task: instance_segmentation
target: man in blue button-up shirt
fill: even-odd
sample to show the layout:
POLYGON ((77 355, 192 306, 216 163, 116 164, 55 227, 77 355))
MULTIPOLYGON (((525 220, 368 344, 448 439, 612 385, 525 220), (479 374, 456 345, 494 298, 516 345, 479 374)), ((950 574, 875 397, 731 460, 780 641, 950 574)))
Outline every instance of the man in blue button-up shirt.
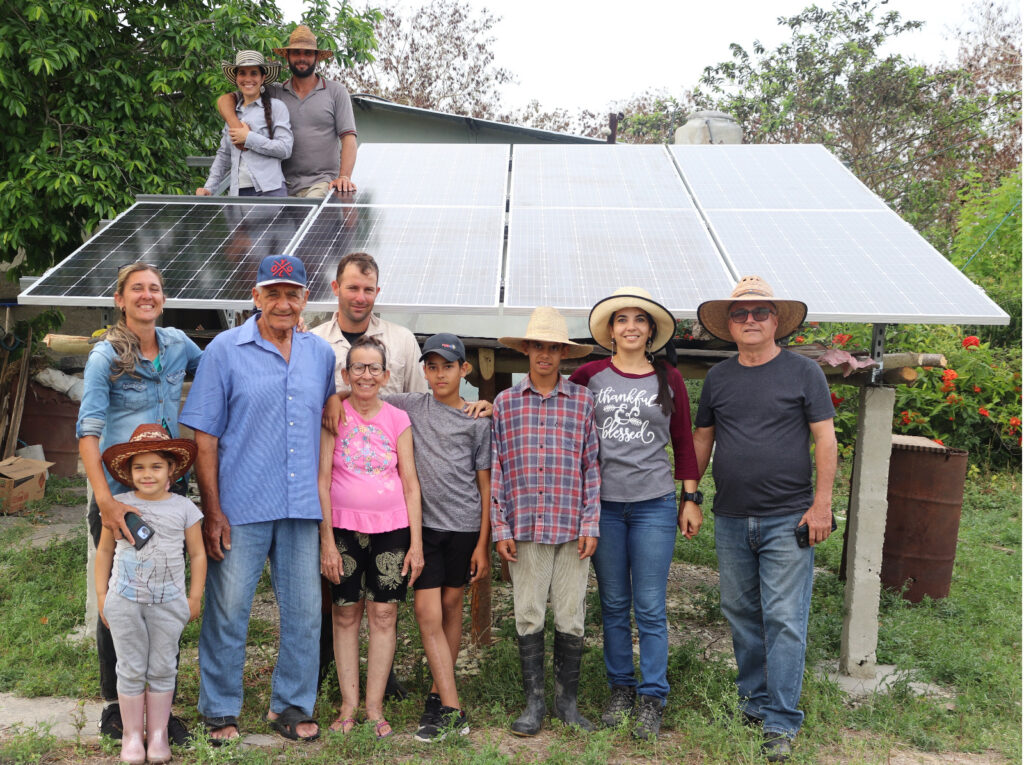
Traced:
POLYGON ((294 331, 307 299, 305 268, 298 258, 280 255, 264 258, 252 293, 258 312, 241 326, 219 334, 206 349, 179 421, 195 430, 198 449, 196 469, 204 516, 203 531, 209 562, 206 603, 199 644, 201 686, 198 708, 213 738, 236 738, 239 734, 237 717, 242 709, 242 678, 249 613, 264 562, 269 558, 280 614, 280 648, 273 676, 269 716, 272 726, 288 738, 314 739, 320 733, 312 717, 317 681, 316 657, 320 628, 319 522, 323 519, 316 486, 321 408, 334 390, 334 355, 330 345, 317 336, 294 331))

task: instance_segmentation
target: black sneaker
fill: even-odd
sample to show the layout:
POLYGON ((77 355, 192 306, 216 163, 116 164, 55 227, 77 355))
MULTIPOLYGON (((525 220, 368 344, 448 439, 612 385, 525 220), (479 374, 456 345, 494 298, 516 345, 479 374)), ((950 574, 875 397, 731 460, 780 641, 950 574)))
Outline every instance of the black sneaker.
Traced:
POLYGON ((636 697, 636 688, 632 686, 626 686, 612 685, 609 699, 600 719, 606 726, 615 727, 633 714, 636 697))
POLYGON ((432 741, 437 734, 440 721, 440 714, 442 706, 440 696, 435 693, 429 693, 426 698, 424 707, 424 711, 420 719, 417 731, 415 737, 417 740, 427 742, 432 741))
POLYGON ((660 698, 651 696, 641 695, 638 700, 636 711, 636 725, 632 734, 635 739, 650 741, 657 739, 660 729, 664 704, 660 698))
POLYGON ((433 724, 421 727, 417 732, 415 738, 420 741, 427 742, 440 742, 450 735, 468 735, 470 730, 467 715, 463 710, 442 706, 437 721, 433 724))
POLYGON ((99 726, 100 733, 109 737, 115 740, 121 740, 123 733, 123 724, 119 707, 119 703, 115 701, 108 704, 102 711, 99 726))
POLYGON ((761 747, 762 752, 768 762, 788 762, 792 752, 790 739, 783 734, 772 732, 766 732, 761 747))
POLYGON ((185 746, 191 742, 191 736, 185 724, 181 718, 173 714, 169 716, 168 725, 168 737, 171 744, 178 746, 185 746))

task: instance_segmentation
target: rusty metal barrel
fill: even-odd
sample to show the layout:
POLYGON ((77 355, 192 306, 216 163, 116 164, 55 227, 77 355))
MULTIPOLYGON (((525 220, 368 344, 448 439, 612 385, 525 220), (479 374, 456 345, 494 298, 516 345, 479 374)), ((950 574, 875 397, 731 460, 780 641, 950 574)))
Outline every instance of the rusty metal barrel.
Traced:
POLYGON ((934 599, 948 597, 953 571, 967 465, 967 452, 949 448, 924 437, 893 435, 888 488, 888 507, 881 573, 883 586, 902 591, 904 599, 917 603, 926 595, 934 599))

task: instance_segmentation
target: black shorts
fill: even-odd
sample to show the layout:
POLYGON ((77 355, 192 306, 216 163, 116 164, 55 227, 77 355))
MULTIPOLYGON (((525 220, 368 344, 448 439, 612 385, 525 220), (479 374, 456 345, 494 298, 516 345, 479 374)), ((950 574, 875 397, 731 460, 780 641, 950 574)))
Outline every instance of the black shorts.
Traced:
POLYGON ((458 588, 464 587, 469 581, 472 554, 479 539, 479 532, 462 532, 438 530, 424 527, 422 531, 424 562, 424 567, 420 575, 413 584, 413 590, 423 590, 441 587, 458 588))
POLYGON ((408 575, 402 576, 401 571, 410 543, 410 531, 407 527, 391 531, 368 534, 337 528, 333 529, 335 542, 342 559, 343 574, 339 584, 331 584, 331 597, 334 604, 340 606, 352 605, 364 600, 382 603, 404 603, 406 596, 408 575))

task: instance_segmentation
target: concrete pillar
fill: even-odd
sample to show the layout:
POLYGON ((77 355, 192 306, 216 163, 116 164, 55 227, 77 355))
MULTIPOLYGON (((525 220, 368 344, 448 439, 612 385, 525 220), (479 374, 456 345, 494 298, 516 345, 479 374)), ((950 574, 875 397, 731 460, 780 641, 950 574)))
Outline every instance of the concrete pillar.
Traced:
POLYGON ((875 674, 882 553, 887 513, 887 492, 892 432, 892 416, 895 397, 894 388, 865 387, 860 389, 858 424, 848 524, 844 621, 842 629, 839 669, 841 673, 855 678, 873 678, 875 674))

